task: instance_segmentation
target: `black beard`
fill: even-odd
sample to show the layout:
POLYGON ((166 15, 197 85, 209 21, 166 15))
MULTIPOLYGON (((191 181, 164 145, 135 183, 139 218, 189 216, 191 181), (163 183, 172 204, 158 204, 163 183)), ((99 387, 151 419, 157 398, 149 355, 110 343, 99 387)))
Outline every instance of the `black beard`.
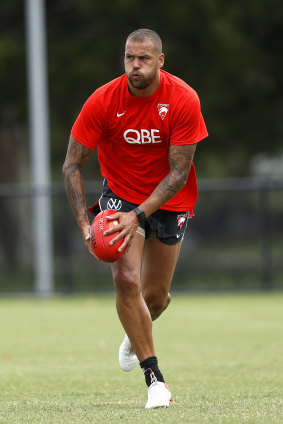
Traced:
POLYGON ((143 79, 138 81, 134 80, 132 80, 129 76, 129 81, 132 86, 137 89, 143 89, 150 85, 151 81, 149 82, 143 79))
POLYGON ((145 79, 142 75, 140 80, 133 80, 131 79, 131 75, 128 76, 128 79, 130 83, 133 87, 137 89, 141 89, 141 90, 146 88, 153 82, 156 75, 156 71, 154 74, 148 77, 148 79, 145 79))

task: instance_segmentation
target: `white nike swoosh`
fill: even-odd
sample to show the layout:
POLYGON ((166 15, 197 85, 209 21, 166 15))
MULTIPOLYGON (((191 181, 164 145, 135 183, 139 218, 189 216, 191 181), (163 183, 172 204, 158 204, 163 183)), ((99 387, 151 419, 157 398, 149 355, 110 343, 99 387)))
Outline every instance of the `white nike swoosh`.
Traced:
POLYGON ((126 112, 125 110, 124 112, 120 114, 121 113, 117 113, 117 117, 119 117, 123 116, 126 112))

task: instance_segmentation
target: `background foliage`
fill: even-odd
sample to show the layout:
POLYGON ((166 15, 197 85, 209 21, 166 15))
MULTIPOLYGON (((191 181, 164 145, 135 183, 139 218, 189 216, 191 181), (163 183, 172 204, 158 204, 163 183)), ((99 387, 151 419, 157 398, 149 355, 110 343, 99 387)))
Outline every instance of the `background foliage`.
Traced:
MULTIPOLYGON (((280 0, 251 0, 247 3, 234 0, 193 0, 187 1, 155 0, 110 0, 106 2, 87 0, 50 0, 46 2, 47 16, 48 66, 49 84, 53 179, 61 179, 61 167, 65 154, 67 141, 71 126, 85 100, 96 88, 123 73, 123 54, 125 38, 133 30, 140 27, 154 28, 162 36, 166 58, 165 69, 182 78, 196 89, 201 99, 203 112, 210 135, 204 147, 200 145, 197 159, 199 176, 238 176, 249 175, 251 158, 258 153, 277 155, 282 149, 283 115, 282 84, 282 54, 281 50, 283 5, 280 0)), ((1 116, 0 175, 1 181, 29 180, 29 168, 27 124, 26 56, 23 0, 1 0, 1 18, 0 49, 1 59, 0 72, 1 116)), ((98 173, 94 166, 87 169, 89 178, 95 177, 98 173)))

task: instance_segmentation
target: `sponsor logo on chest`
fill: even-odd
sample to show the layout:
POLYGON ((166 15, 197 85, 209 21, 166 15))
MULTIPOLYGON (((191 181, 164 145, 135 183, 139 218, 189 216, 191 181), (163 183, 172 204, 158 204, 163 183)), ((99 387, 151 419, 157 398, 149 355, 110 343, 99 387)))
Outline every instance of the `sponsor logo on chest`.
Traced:
POLYGON ((132 144, 138 144, 161 143, 162 141, 160 137, 160 131, 157 129, 153 129, 149 130, 145 129, 138 130, 134 129, 127 129, 123 134, 123 136, 126 142, 132 144))
MULTIPOLYGON (((145 128, 139 129, 129 128, 123 132, 123 137, 126 142, 130 144, 155 144, 163 142, 161 138, 160 130, 155 128, 149 129, 143 129, 145 128)), ((167 114, 169 109, 169 104, 162 104, 158 103, 157 108, 159 117, 154 118, 154 123, 157 118, 160 122, 160 117, 162 121, 163 121, 167 114)), ((123 116, 126 112, 117 114, 117 117, 123 116)), ((158 121, 156 121, 156 125, 159 126, 158 121)), ((153 114, 153 109, 152 112, 153 114)))

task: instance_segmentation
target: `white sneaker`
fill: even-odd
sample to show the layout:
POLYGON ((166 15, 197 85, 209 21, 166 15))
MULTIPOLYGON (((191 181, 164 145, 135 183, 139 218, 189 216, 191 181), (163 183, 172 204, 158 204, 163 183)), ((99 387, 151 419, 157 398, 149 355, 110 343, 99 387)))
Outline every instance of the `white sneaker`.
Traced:
POLYGON ((132 347, 131 343, 126 333, 126 335, 119 349, 119 360, 120 366, 124 371, 128 372, 134 369, 135 367, 139 362, 138 358, 137 357, 132 348, 132 347))
POLYGON ((171 393, 166 383, 156 381, 151 384, 148 389, 148 400, 146 404, 145 409, 149 409, 161 407, 169 407, 170 403, 172 400, 171 393))

